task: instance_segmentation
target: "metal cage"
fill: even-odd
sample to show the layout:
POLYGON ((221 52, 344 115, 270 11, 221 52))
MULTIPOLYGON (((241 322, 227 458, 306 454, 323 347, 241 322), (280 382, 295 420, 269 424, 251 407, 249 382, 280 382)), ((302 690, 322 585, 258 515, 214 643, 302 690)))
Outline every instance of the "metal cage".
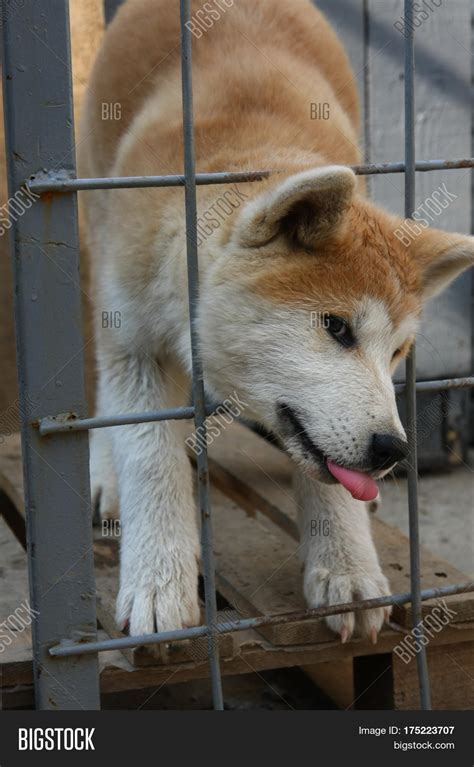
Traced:
MULTIPOLYGON (((38 709, 99 709, 98 653, 107 650, 202 636, 207 637, 214 708, 224 709, 216 635, 281 622, 297 617, 303 619, 391 604, 412 603, 413 623, 422 631, 422 600, 474 589, 471 583, 421 591, 417 491, 416 392, 474 386, 474 377, 415 383, 415 350, 407 364, 406 384, 395 387, 406 396, 409 440, 408 499, 410 527, 411 593, 312 610, 299 614, 258 617, 217 624, 207 451, 203 450, 197 458, 198 493, 202 524, 202 554, 205 590, 206 624, 185 630, 97 641, 89 483, 87 430, 106 426, 191 417, 202 432, 209 410, 204 397, 203 370, 193 321, 198 297, 198 257, 196 241, 196 185, 259 180, 271 172, 196 174, 194 164, 191 31, 190 0, 180 0, 184 155, 184 176, 76 179, 70 67, 68 3, 55 0, 4 0, 4 88, 9 195, 25 187, 40 198, 28 213, 12 224, 12 251, 23 454, 27 519, 28 559, 31 605, 38 615, 33 624, 34 678, 38 709), (83 351, 85 346, 81 335, 79 265, 76 194, 82 190, 148 186, 185 186, 188 274, 193 380, 193 405, 154 412, 118 414, 113 417, 86 417, 83 383, 83 351)), ((474 167, 474 158, 415 162, 415 53, 413 0, 405 0, 405 162, 354 167, 356 174, 405 173, 405 215, 410 218, 414 209, 415 172, 474 167)), ((422 646, 417 655, 421 708, 431 708, 426 651, 422 646)))

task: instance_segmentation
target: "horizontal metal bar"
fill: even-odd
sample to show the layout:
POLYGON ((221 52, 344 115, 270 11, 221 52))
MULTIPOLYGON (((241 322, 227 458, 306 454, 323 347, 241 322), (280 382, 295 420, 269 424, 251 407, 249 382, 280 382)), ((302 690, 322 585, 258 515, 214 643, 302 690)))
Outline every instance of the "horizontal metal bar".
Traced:
POLYGON ((53 433, 72 432, 114 426, 169 420, 179 420, 192 419, 194 415, 194 406, 183 406, 167 409, 130 413, 120 415, 95 417, 80 419, 72 413, 61 414, 44 418, 39 421, 39 431, 42 436, 53 433))
MULTIPOLYGON (((466 377, 440 380, 425 381, 416 382, 416 393, 429 392, 435 392, 450 389, 456 389, 474 387, 474 376, 470 376, 466 377)), ((395 384, 395 390, 397 394, 405 392, 406 388, 406 383, 395 384)))
MULTIPOLYGON (((152 187, 173 187, 184 186, 184 176, 180 175, 79 178, 70 177, 62 171, 54 173, 46 171, 42 171, 25 182, 28 189, 37 194, 49 192, 60 193, 101 189, 139 188, 152 187)), ((260 181, 282 170, 264 170, 249 172, 221 172, 196 174, 196 185, 240 183, 260 181)), ((469 168, 474 167, 474 157, 455 160, 441 160, 421 161, 416 163, 416 171, 423 172, 469 168)), ((405 162, 387 163, 350 166, 357 175, 379 175, 405 172, 405 162)))
MULTIPOLYGON (((49 653, 53 656, 62 656, 101 652, 110 650, 127 648, 152 644, 157 644, 195 638, 212 634, 217 635, 257 628, 264 626, 285 624, 294 621, 302 621, 326 617, 332 615, 392 605, 401 605, 411 602, 411 592, 405 592, 394 595, 317 608, 309 610, 286 613, 268 616, 262 616, 234 621, 227 621, 219 622, 212 629, 207 626, 199 626, 186 629, 91 642, 75 643, 64 641, 50 648, 49 653)), ((420 597, 423 601, 452 595, 460 593, 468 593, 474 591, 474 582, 423 590, 420 597)))
MULTIPOLYGON (((415 162, 415 170, 418 172, 430 172, 440 170, 450 170, 468 168, 474 168, 474 158, 464 158, 466 159, 447 160, 443 159, 437 160, 421 161, 415 162)), ((350 166, 357 175, 376 175, 400 173, 404 173, 406 169, 405 162, 397 162, 395 163, 381 163, 366 165, 358 165, 350 166)))
MULTIPOLYGON (((176 420, 193 419, 195 409, 191 406, 181 406, 181 407, 108 416, 102 416, 80 419, 73 413, 68 413, 45 417, 39 421, 39 431, 42 436, 55 433, 72 432, 105 427, 169 420, 176 420)), ((474 387, 474 377, 460 378, 418 382, 416 386, 416 392, 434 392, 446 389, 453 389, 474 387)), ((405 392, 405 383, 395 384, 395 389, 397 394, 405 392)), ((217 405, 208 405, 206 411, 207 415, 212 415, 217 409, 217 405)))
MULTIPOLYGON (((142 176, 107 177, 87 178, 71 178, 60 172, 56 173, 42 172, 26 181, 26 186, 33 192, 40 194, 47 192, 57 192, 55 193, 103 189, 112 189, 158 187, 185 187, 185 175, 142 176)), ((196 185, 239 183, 257 181, 267 177, 276 171, 265 171, 231 172, 202 173, 196 175, 196 185)))

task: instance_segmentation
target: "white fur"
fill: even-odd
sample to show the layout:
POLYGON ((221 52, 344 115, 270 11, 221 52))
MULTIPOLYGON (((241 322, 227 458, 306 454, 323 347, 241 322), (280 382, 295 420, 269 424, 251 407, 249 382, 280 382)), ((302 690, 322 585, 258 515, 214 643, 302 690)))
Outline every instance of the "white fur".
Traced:
MULTIPOLYGON (((302 543, 301 554, 304 564, 304 594, 309 607, 350 602, 361 599, 370 599, 390 594, 390 586, 382 572, 372 538, 366 505, 362 502, 354 501, 341 485, 328 486, 313 480, 298 471, 295 476, 295 490, 299 516, 300 538, 302 543)), ((361 632, 374 638, 381 628, 385 619, 391 612, 386 607, 360 612, 357 618, 361 632)), ((345 640, 352 635, 356 622, 353 612, 327 617, 327 624, 345 640)))
MULTIPOLYGON (((311 328, 311 309, 279 306, 247 289, 243 276, 263 267, 258 254, 247 248, 240 253, 232 237, 225 239, 223 228, 208 238, 200 250, 201 286, 197 323, 208 391, 220 401, 233 392, 249 405, 246 414, 279 433, 276 403, 283 398, 297 408, 311 437, 333 461, 360 463, 374 431, 390 431, 403 435, 390 376, 391 355, 413 330, 413 322, 395 332, 382 302, 367 298, 361 301, 353 321, 363 355, 349 354, 322 329, 311 328), (233 279, 232 270, 237 270, 241 279, 233 279)), ((121 625, 129 621, 131 634, 179 628, 200 622, 197 588, 199 540, 190 466, 175 422, 161 422, 110 428, 100 436, 94 434, 91 453, 94 497, 100 497, 102 516, 113 516, 116 502, 112 468, 117 475, 122 527, 120 588, 116 616, 121 625)), ((191 370, 183 214, 177 212, 174 198, 164 205, 156 222, 150 261, 155 264, 152 276, 138 292, 135 282, 125 279, 116 263, 133 263, 142 252, 140 203, 135 207, 124 194, 102 219, 91 242, 101 242, 105 261, 98 274, 100 305, 121 312, 121 330, 98 330, 99 413, 108 414, 157 409, 177 400, 186 404, 187 392, 176 386, 175 367, 188 374, 191 370)), ((300 480, 297 498, 303 513, 302 531, 306 563, 304 586, 306 598, 311 606, 387 594, 389 588, 377 561, 364 504, 353 500, 341 486, 327 486, 318 481, 317 469, 302 454, 297 441, 288 436, 286 446, 300 468, 312 474, 300 480), (326 514, 331 520, 331 537, 305 539, 305 520, 326 514)), ((372 611, 362 618, 359 628, 369 634, 380 629, 384 611, 372 611)), ((352 614, 327 621, 345 640, 355 627, 352 614)), ((210 190, 201 191, 198 208, 203 211, 209 203, 210 190)))
MULTIPOLYGON (((117 606, 117 621, 122 626, 129 620, 131 633, 136 634, 167 630, 198 624, 200 619, 197 591, 199 545, 198 528, 193 498, 191 468, 182 444, 170 422, 129 425, 112 429, 112 442, 119 487, 121 518, 121 558, 120 589, 117 606)), ((103 385, 107 392, 107 401, 102 408, 103 413, 129 412, 135 410, 149 410, 166 406, 167 380, 155 361, 145 353, 140 356, 132 353, 107 360, 101 372, 103 385)))

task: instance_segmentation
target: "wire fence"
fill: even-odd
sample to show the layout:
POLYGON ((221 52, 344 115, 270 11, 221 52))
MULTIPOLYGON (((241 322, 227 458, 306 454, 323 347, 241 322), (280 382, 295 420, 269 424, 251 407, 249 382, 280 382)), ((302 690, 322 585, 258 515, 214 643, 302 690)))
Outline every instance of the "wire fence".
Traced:
MULTIPOLYGON (((195 173, 192 71, 192 34, 190 30, 190 0, 180 0, 184 157, 184 175, 76 179, 75 172, 67 4, 46 0, 26 0, 4 26, 4 83, 9 189, 11 195, 24 185, 41 197, 29 216, 18 219, 12 227, 13 261, 20 397, 28 417, 23 419, 22 432, 31 602, 39 617, 32 626, 36 699, 37 708, 99 708, 97 652, 206 636, 215 710, 224 709, 217 635, 225 633, 388 605, 412 603, 413 624, 423 635, 422 601, 474 589, 471 584, 457 584, 440 589, 421 590, 419 545, 416 416, 416 392, 473 387, 474 377, 416 383, 415 349, 407 360, 406 383, 395 387, 406 396, 409 446, 408 493, 411 575, 411 592, 297 613, 218 622, 207 450, 200 451, 197 457, 198 498, 202 524, 202 555, 205 595, 205 625, 177 631, 96 641, 96 624, 89 487, 87 430, 109 426, 175 419, 193 419, 197 431, 204 432, 206 416, 213 410, 205 401, 204 380, 195 323, 199 287, 196 202, 196 186, 241 181, 257 182, 271 174, 271 169, 240 173, 195 173), (76 192, 94 189, 185 186, 187 258, 194 404, 171 409, 88 418, 85 414, 79 285, 76 192), (25 25, 39 30, 33 43, 25 35, 25 25), (45 110, 48 99, 66 106, 60 110, 45 110), (57 264, 71 280, 58 279, 57 264), (44 46, 54 49, 54 55, 46 55, 44 46), (48 417, 53 402, 56 415, 48 417), (53 470, 46 477, 45 464, 53 470), (67 516, 58 510, 68 507, 67 516), (56 385, 61 370, 61 386, 56 385)), ((416 172, 474 167, 474 158, 417 161, 415 157, 415 45, 412 0, 405 0, 405 157, 404 162, 355 166, 355 172, 362 175, 405 173, 405 214, 410 218, 414 210, 416 172)), ((431 708, 426 649, 421 641, 417 658, 421 708, 431 708)))

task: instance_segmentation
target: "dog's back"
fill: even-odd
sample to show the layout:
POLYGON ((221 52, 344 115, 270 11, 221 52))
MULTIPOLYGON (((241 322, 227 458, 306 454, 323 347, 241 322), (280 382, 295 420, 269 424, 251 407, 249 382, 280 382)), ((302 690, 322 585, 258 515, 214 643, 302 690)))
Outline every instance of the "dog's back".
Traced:
MULTIPOLYGON (((270 168, 296 169, 334 163, 356 164, 361 159, 358 147, 359 115, 356 81, 343 47, 325 18, 309 0, 241 0, 207 3, 218 17, 206 19, 207 31, 203 31, 202 0, 192 0, 193 68, 196 162, 198 171, 255 170, 270 168)), ((183 172, 180 30, 179 4, 161 0, 127 0, 108 30, 94 67, 83 110, 79 162, 80 174, 86 176, 172 174, 183 172)), ((112 197, 107 191, 95 191, 84 197, 85 229, 90 268, 94 270, 99 251, 103 251, 102 233, 112 197)), ((138 204, 142 210, 153 200, 153 217, 157 222, 162 198, 135 190, 121 198, 130 221, 131 209, 138 204)), ((113 202, 117 212, 121 196, 114 192, 113 202)), ((206 190, 200 189, 200 199, 206 198, 206 190)), ((173 192, 168 189, 167 200, 173 199, 173 192)), ((145 217, 140 213, 141 226, 145 217)))
MULTIPOLYGON (((290 115, 293 127, 301 118, 301 146, 307 149, 316 143, 324 145, 324 132, 311 121, 311 103, 319 105, 330 102, 332 112, 341 111, 340 119, 346 129, 349 121, 356 140, 359 120, 356 83, 346 55, 334 32, 320 12, 307 0, 237 0, 233 3, 207 3, 219 17, 205 22, 212 25, 206 31, 198 25, 203 13, 201 0, 193 0, 193 62, 196 124, 219 115, 221 141, 230 148, 235 144, 235 124, 248 122, 249 114, 268 111, 287 120, 290 115)), ((121 138, 143 109, 159 98, 162 119, 168 128, 180 130, 181 118, 180 71, 180 17, 178 4, 163 0, 129 0, 119 12, 107 33, 95 65, 84 110, 82 164, 89 175, 107 175, 111 170, 121 138), (103 105, 119 105, 120 119, 104 120, 103 105), (92 131, 92 141, 86 137, 92 131)), ((353 160, 357 150, 347 146, 347 161, 353 160)), ((175 160, 182 169, 182 158, 178 155, 175 160)), ((330 143, 322 149, 331 155, 330 143)))

